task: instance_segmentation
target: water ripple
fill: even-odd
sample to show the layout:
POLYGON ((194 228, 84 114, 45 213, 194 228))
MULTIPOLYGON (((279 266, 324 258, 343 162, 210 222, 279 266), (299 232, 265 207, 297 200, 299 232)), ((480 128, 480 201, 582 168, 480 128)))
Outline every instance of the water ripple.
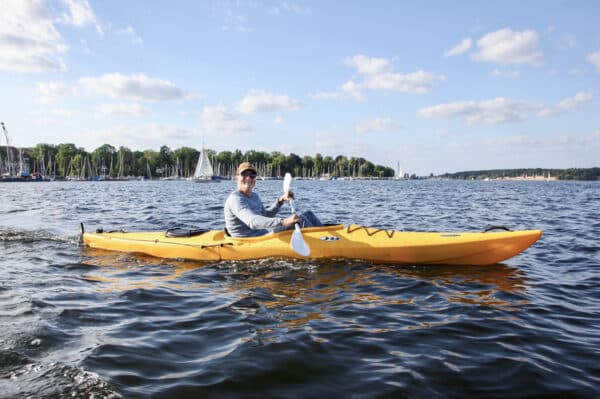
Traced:
MULTIPOLYGON (((323 220, 413 231, 480 230, 490 225, 504 225, 513 229, 542 228, 545 236, 531 248, 503 264, 486 267, 402 266, 369 264, 362 262, 295 262, 273 259, 242 262, 199 263, 81 248, 78 244, 79 221, 92 228, 140 230, 186 227, 222 228, 222 202, 234 187, 232 181, 210 186, 177 182, 145 182, 47 183, 0 186, 5 199, 0 205, 0 319, 4 330, 0 338, 0 397, 248 397, 322 397, 330 395, 361 397, 596 397, 600 396, 600 306, 599 183, 532 182, 364 181, 297 182, 293 182, 299 209, 313 209, 323 220)), ((280 194, 281 181, 260 181, 260 195, 266 202, 280 194)))

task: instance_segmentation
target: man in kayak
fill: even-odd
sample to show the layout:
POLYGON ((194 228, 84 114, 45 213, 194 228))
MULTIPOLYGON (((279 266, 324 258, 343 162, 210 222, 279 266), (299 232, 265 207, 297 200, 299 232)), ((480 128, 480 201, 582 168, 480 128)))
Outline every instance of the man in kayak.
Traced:
POLYGON ((224 210, 226 231, 233 237, 251 237, 264 235, 270 232, 275 232, 293 228, 295 223, 299 223, 303 227, 321 226, 321 223, 312 212, 308 211, 300 215, 294 214, 285 218, 276 217, 284 202, 294 198, 293 192, 289 191, 281 196, 267 208, 264 207, 258 195, 253 192, 256 182, 257 170, 250 162, 242 162, 238 167, 236 175, 237 190, 232 192, 226 200, 224 210))

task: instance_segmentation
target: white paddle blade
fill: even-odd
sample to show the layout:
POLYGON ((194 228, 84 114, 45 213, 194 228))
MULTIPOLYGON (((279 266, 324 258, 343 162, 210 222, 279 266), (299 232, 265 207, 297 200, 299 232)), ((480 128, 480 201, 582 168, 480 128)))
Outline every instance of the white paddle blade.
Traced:
MULTIPOLYGON (((292 249, 299 254, 306 257, 310 256, 310 249, 304 240, 299 226, 296 222, 294 231, 293 231, 290 244, 292 249)), ((290 189, 292 178, 291 173, 286 173, 284 177, 283 188, 284 194, 288 192, 290 189)), ((290 200, 290 204, 292 209, 292 213, 295 213, 294 205, 292 200, 290 200)))
POLYGON ((298 224, 295 224, 295 229, 292 235, 290 244, 292 249, 299 254, 306 257, 310 256, 311 251, 310 249, 304 240, 298 224))
POLYGON ((290 173, 286 173, 284 177, 283 186, 283 192, 284 194, 288 192, 290 189, 292 177, 290 173))

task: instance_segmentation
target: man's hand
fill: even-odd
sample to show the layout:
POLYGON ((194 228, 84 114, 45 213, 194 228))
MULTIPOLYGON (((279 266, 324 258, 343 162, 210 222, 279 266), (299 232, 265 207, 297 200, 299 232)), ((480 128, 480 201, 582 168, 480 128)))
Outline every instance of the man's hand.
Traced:
POLYGON ((288 191, 277 200, 279 201, 277 202, 282 203, 286 201, 289 201, 290 199, 294 199, 294 195, 292 191, 288 191))
POLYGON ((300 217, 298 215, 294 214, 292 214, 292 215, 286 218, 282 219, 281 224, 281 225, 286 227, 289 226, 294 225, 294 224, 299 222, 300 221, 300 217))

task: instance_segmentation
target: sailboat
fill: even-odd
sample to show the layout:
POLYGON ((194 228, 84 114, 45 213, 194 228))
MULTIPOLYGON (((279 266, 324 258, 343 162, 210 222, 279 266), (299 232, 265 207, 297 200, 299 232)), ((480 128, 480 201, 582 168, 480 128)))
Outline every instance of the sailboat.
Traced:
POLYGON ((194 175, 190 180, 201 183, 220 182, 220 179, 216 176, 214 176, 214 172, 206 151, 203 145, 199 156, 194 175))
POLYGON ((397 163, 397 167, 396 174, 394 178, 396 180, 404 180, 405 178, 405 173, 400 167, 400 165, 398 161, 397 163))

